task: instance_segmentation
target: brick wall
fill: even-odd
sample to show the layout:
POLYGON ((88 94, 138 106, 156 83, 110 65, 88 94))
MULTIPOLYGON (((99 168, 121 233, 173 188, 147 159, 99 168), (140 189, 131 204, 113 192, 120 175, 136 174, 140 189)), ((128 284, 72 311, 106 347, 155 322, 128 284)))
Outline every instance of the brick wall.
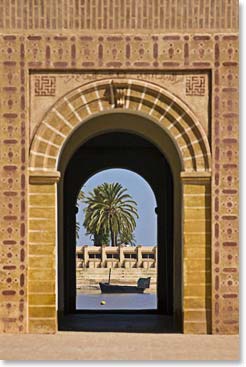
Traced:
POLYGON ((99 32, 107 30, 112 31, 122 31, 137 30, 141 32, 148 30, 168 31, 199 30, 205 31, 222 30, 235 30, 238 26, 238 2, 234 0, 216 0, 212 2, 205 0, 185 0, 161 0, 157 1, 143 0, 106 0, 102 1, 92 0, 58 0, 42 1, 24 0, 20 1, 14 0, 12 2, 0 2, 0 12, 1 16, 0 27, 5 31, 23 30, 66 31, 97 31, 99 32))

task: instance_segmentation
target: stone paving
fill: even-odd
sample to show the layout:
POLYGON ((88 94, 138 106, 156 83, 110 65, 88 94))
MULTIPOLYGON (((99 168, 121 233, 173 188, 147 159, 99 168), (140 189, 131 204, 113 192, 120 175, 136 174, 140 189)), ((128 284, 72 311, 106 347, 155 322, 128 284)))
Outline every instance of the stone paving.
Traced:
POLYGON ((22 335, 0 335, 0 359, 5 360, 238 360, 240 356, 238 336, 193 335, 171 334, 100 333, 92 333, 60 332, 55 335, 35 335, 30 334, 22 335))

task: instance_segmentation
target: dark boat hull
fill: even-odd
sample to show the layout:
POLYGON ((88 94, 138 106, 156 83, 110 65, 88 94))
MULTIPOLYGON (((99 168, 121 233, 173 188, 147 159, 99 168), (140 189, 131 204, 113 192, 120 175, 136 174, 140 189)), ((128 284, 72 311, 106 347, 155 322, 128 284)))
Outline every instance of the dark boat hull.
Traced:
POLYGON ((127 286, 113 285, 106 283, 99 283, 100 287, 102 293, 143 293, 145 289, 144 288, 140 288, 136 286, 127 286))

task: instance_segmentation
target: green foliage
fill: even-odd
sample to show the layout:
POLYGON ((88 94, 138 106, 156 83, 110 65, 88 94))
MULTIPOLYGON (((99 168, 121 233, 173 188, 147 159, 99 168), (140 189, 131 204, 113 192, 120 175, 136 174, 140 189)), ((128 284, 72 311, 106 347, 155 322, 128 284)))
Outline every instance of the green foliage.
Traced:
MULTIPOLYGON (((78 201, 82 202, 85 196, 84 192, 81 190, 78 195, 77 200, 78 201)), ((76 239, 79 239, 79 235, 80 225, 77 221, 76 223, 76 239)), ((78 212, 78 208, 77 206, 77 210, 78 212)))
POLYGON ((78 222, 76 222, 76 239, 79 239, 79 234, 80 226, 78 222))
MULTIPOLYGON (((109 245, 110 244, 109 233, 105 233, 102 231, 97 234, 98 233, 94 233, 92 237, 93 237, 93 241, 95 246, 109 245)), ((90 234, 89 232, 88 234, 90 234)))
POLYGON ((82 202, 85 197, 85 195, 83 191, 81 189, 78 195, 77 200, 82 202))
POLYGON ((86 196, 84 196, 83 200, 86 205, 85 210, 85 219, 83 224, 87 231, 87 233, 93 235, 96 240, 101 244, 107 239, 107 245, 109 236, 110 236, 111 245, 114 246, 123 240, 125 242, 129 243, 133 242, 133 232, 136 226, 135 218, 138 218, 137 204, 127 192, 127 189, 122 187, 122 185, 118 183, 105 183, 98 186, 86 196))
POLYGON ((119 234, 117 241, 117 244, 131 245, 135 245, 136 241, 134 234, 132 233, 126 232, 124 231, 120 233, 119 234))

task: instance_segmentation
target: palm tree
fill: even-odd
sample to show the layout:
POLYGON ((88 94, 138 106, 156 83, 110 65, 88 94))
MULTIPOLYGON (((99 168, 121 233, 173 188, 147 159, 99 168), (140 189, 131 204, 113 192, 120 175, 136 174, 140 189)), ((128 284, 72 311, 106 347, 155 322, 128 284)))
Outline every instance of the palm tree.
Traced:
MULTIPOLYGON (((105 233, 105 231, 101 230, 103 231, 99 231, 99 233, 97 233, 95 232, 92 236, 95 247, 96 246, 109 245, 110 240, 109 239, 109 233, 105 233)), ((89 234, 88 232, 87 234, 89 234)))
POLYGON ((119 233, 119 238, 118 236, 117 243, 118 245, 123 244, 128 245, 132 245, 134 246, 136 242, 135 236, 134 235, 132 231, 131 233, 123 230, 123 231, 119 233))
MULTIPOLYGON (((83 201, 85 197, 85 195, 83 191, 81 189, 77 197, 76 213, 77 213, 79 209, 78 206, 79 202, 83 202, 83 201)), ((76 221, 76 238, 78 241, 79 237, 79 234, 80 226, 79 222, 76 221)))
POLYGON ((80 226, 78 222, 76 222, 76 237, 77 241, 79 238, 79 234, 80 226))
POLYGON ((120 235, 124 233, 130 236, 133 232, 136 226, 135 218, 138 218, 137 208, 137 204, 127 192, 126 194, 127 189, 122 187, 122 185, 118 183, 104 183, 98 186, 84 198, 84 201, 87 205, 85 209, 85 219, 83 224, 89 234, 104 235, 110 234, 111 244, 113 246, 117 245, 117 240, 120 239, 120 235))
POLYGON ((77 201, 78 201, 82 202, 85 197, 85 195, 84 191, 80 190, 80 191, 77 197, 77 201))

